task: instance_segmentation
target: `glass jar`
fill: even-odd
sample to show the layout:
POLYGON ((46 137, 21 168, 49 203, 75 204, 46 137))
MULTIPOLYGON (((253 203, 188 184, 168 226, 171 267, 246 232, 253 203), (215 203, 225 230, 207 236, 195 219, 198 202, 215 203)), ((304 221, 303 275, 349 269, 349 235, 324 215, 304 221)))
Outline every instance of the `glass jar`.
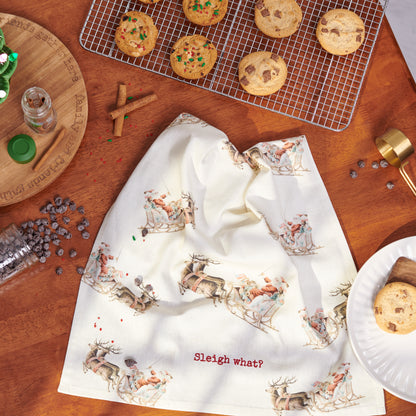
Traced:
POLYGON ((25 123, 37 133, 44 134, 53 131, 57 123, 57 119, 56 112, 53 107, 51 99, 48 93, 40 87, 32 87, 25 91, 22 97, 21 104, 24 115, 25 123))
POLYGON ((14 224, 11 224, 0 231, 0 285, 4 283, 19 272, 29 267, 38 261, 38 257, 31 249, 19 231, 18 227, 14 224))

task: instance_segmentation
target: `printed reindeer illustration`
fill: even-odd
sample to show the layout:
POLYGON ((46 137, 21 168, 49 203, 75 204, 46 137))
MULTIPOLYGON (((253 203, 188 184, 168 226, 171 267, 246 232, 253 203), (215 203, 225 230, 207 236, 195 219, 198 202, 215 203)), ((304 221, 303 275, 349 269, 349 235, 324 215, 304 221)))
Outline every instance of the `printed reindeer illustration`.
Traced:
POLYGON ((345 283, 342 283, 332 291, 330 292, 331 296, 338 296, 340 295, 345 297, 345 300, 333 308, 334 320, 339 323, 341 327, 346 327, 347 323, 346 322, 346 317, 347 303, 348 297, 352 284, 353 283, 349 281, 345 283))
POLYGON ((143 276, 139 276, 135 278, 135 283, 138 287, 140 291, 140 295, 137 295, 131 290, 125 286, 120 286, 115 288, 111 293, 110 300, 117 300, 128 305, 132 309, 135 311, 135 315, 142 313, 149 309, 153 306, 158 306, 157 302, 158 302, 157 298, 155 297, 152 285, 148 284, 145 287, 143 284, 143 276))
POLYGON ((178 200, 166 202, 167 194, 161 194, 153 189, 144 192, 145 202, 144 208, 146 215, 146 224, 141 228, 143 237, 148 233, 175 232, 185 228, 186 224, 192 224, 193 228, 195 228, 195 213, 196 207, 190 193, 181 192, 181 196, 178 200))
POLYGON ((116 365, 108 361, 104 358, 108 353, 118 354, 120 353, 120 349, 116 347, 109 342, 96 341, 92 344, 89 344, 90 349, 83 364, 84 373, 90 370, 99 375, 108 383, 108 391, 110 391, 110 386, 114 389, 117 385, 120 375, 119 376, 120 368, 116 365))
POLYGON ((340 364, 333 370, 329 371, 328 375, 322 380, 318 380, 314 382, 311 389, 305 392, 292 393, 287 391, 289 385, 296 383, 296 377, 285 378, 281 382, 282 376, 277 380, 270 383, 266 391, 271 393, 271 397, 273 408, 278 415, 282 415, 284 410, 305 410, 311 414, 315 411, 326 412, 331 412, 343 408, 354 406, 358 404, 358 400, 364 396, 354 394, 352 383, 352 376, 350 370, 350 363, 345 362, 340 364))
POLYGON ((218 264, 217 262, 202 255, 193 254, 190 261, 185 262, 186 265, 181 275, 181 279, 178 283, 181 295, 183 295, 187 289, 189 289, 198 294, 203 294, 206 298, 212 298, 215 306, 217 299, 220 303, 226 294, 225 285, 225 280, 222 278, 209 275, 202 270, 209 264, 218 264))
POLYGON ((295 383, 296 379, 295 377, 289 378, 287 377, 282 380, 282 376, 275 381, 269 382, 269 388, 266 389, 266 392, 271 393, 271 399, 273 408, 278 416, 283 415, 282 411, 289 410, 306 410, 310 413, 309 405, 310 401, 310 398, 307 392, 288 393, 287 389, 289 385, 295 383))

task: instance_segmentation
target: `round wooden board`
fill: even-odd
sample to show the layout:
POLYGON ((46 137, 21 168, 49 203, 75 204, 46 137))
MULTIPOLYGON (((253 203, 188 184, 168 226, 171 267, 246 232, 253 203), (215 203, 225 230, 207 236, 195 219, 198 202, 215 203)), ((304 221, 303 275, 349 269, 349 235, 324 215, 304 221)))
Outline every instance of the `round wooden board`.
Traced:
POLYGON ((8 14, 0 13, 0 26, 4 33, 6 45, 18 54, 18 66, 11 79, 9 98, 0 107, 0 207, 19 202, 41 191, 56 179, 65 169, 71 161, 80 146, 86 127, 88 111, 87 94, 82 74, 76 60, 62 42, 54 35, 42 27, 26 19, 8 14), (57 113, 57 126, 53 132, 42 135, 36 133, 25 124, 20 102, 24 91, 33 86, 38 86, 48 92, 57 113), (12 137, 22 133, 30 135, 36 141, 37 151, 34 160, 27 164, 18 164, 11 159, 7 151, 7 144, 12 137), (46 161, 37 172, 32 168, 53 142, 62 127, 66 128, 65 136, 46 161))

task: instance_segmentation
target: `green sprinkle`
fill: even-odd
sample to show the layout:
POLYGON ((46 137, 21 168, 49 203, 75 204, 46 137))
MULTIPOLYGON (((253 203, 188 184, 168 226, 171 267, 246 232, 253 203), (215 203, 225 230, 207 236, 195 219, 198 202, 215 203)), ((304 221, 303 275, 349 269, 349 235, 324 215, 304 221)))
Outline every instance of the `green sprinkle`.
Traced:
POLYGON ((13 53, 9 55, 9 61, 12 62, 16 61, 18 57, 18 54, 15 52, 13 52, 13 53))
POLYGON ((203 57, 198 57, 197 59, 198 61, 202 61, 203 59, 203 57))
POLYGON ((136 239, 134 235, 132 237, 133 241, 136 241, 136 239))
POLYGON ((205 1, 205 6, 208 6, 212 4, 210 3, 212 2, 208 1, 206 3, 205 1))
POLYGON ((133 99, 133 98, 134 97, 130 96, 126 99, 130 100, 133 99))
POLYGON ((193 58, 189 58, 189 61, 192 62, 195 60, 193 58))
POLYGON ((130 15, 128 19, 129 21, 130 23, 132 19, 130 15))
POLYGON ((112 139, 109 139, 106 141, 111 142, 112 142, 112 139))
POLYGON ((181 56, 177 56, 178 63, 179 62, 181 62, 182 58, 181 56))
POLYGON ((204 63, 206 62, 202 63, 201 67, 204 67, 206 63, 204 63))
POLYGON ((218 15, 219 14, 219 10, 217 9, 218 10, 214 10, 214 15, 218 15))
POLYGON ((125 114, 124 119, 127 119, 128 117, 128 115, 126 115, 125 114))

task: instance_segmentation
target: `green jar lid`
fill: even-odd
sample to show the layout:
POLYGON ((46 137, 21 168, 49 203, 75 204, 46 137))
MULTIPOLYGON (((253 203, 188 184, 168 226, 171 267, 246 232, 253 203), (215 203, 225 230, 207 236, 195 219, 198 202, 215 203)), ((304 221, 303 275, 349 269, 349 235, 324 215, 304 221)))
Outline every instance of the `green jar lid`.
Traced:
POLYGON ((20 134, 13 137, 9 142, 7 147, 10 157, 17 162, 23 164, 27 163, 33 160, 36 154, 36 145, 33 139, 29 136, 25 134, 20 134))

